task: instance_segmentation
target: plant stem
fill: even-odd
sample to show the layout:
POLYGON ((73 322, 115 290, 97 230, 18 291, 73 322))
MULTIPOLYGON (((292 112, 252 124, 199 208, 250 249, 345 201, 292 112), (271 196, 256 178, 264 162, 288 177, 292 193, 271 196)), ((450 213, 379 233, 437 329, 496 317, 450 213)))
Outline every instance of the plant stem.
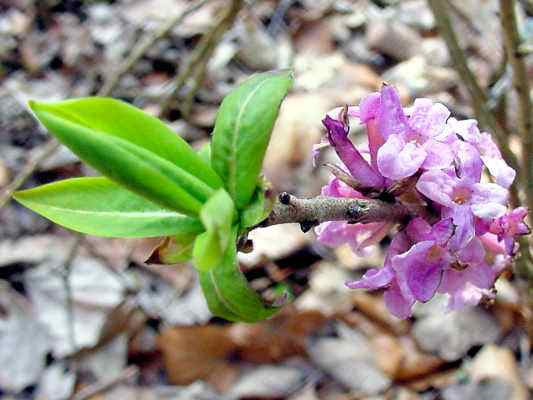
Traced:
MULTIPOLYGON (((481 125, 489 129, 494 134, 505 159, 513 169, 519 171, 519 163, 517 158, 511 150, 509 146, 509 138, 506 132, 498 123, 488 106, 488 100, 487 96, 477 81, 474 75, 468 66, 464 52, 460 47, 457 37, 453 29, 447 8, 447 1, 441 0, 428 0, 428 4, 432 11, 438 26, 439 31, 446 44, 455 68, 470 95, 475 114, 481 125)), ((510 189, 511 199, 514 206, 520 204, 518 190, 515 183, 510 189)))
POLYGON ((304 231, 320 223, 328 221, 349 221, 350 223, 389 222, 400 222, 408 216, 408 210, 399 204, 392 204, 380 200, 370 199, 360 199, 338 198, 319 196, 308 199, 297 198, 287 193, 281 193, 269 216, 260 226, 267 226, 288 223, 300 223, 304 231))
POLYGON ((524 60, 524 55, 519 51, 520 45, 520 38, 517 26, 517 22, 515 10, 516 4, 516 0, 500 0, 500 16, 507 56, 513 71, 513 85, 518 97, 518 102, 519 108, 517 126, 521 138, 522 146, 522 164, 521 173, 524 190, 526 194, 527 204, 530 211, 529 216, 530 225, 533 225, 533 121, 532 104, 530 96, 530 85, 524 60))

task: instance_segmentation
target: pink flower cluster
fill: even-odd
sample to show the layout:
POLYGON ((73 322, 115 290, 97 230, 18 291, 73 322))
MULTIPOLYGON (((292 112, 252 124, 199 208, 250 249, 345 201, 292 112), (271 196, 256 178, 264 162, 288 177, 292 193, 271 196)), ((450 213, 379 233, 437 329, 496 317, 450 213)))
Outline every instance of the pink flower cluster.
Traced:
MULTIPOLYGON (((491 289, 497 276, 509 263, 515 251, 516 236, 528 234, 530 230, 523 221, 527 213, 525 207, 508 211, 508 189, 515 177, 515 171, 507 165, 489 134, 480 132, 475 120, 458 121, 450 116, 450 111, 443 105, 427 99, 416 99, 412 107, 402 108, 398 93, 392 86, 384 85, 381 92, 371 94, 362 100, 359 106, 339 108, 329 113, 323 121, 327 131, 327 138, 342 162, 339 171, 322 190, 324 196, 359 198, 378 198, 402 204, 410 210, 411 216, 394 234, 382 268, 369 269, 360 280, 346 283, 349 288, 383 290, 386 304, 391 313, 400 318, 408 318, 416 301, 427 302, 438 292, 449 295, 449 309, 455 309, 478 304, 483 297, 492 295, 491 289), (368 147, 357 149, 348 137, 350 117, 365 125, 368 138, 368 147), (495 183, 481 181, 485 167, 495 183)), ((364 254, 366 248, 381 241, 396 225, 389 222, 367 223, 353 223, 343 221, 322 223, 316 229, 319 241, 329 246, 338 246, 347 242, 357 254, 364 254)))

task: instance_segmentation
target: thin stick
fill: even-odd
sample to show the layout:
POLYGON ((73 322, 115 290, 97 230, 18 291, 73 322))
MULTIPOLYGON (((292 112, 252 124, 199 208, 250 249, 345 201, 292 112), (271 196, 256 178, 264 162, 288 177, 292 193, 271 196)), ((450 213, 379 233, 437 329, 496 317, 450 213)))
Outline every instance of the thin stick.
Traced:
POLYGON ((158 30, 152 33, 146 35, 130 53, 128 57, 118 67, 105 82, 98 94, 104 96, 111 94, 118 84, 123 76, 129 72, 144 55, 157 41, 169 35, 169 34, 175 26, 183 21, 186 17, 199 9, 209 2, 209 0, 199 0, 186 9, 180 14, 174 15, 164 22, 158 30))
POLYGON ((111 380, 100 382, 96 382, 95 384, 85 387, 72 397, 73 400, 87 400, 106 392, 112 389, 118 385, 123 383, 134 379, 138 375, 139 371, 138 367, 134 366, 130 366, 125 369, 117 376, 111 380))
MULTIPOLYGON (((482 126, 486 127, 494 134, 505 159, 513 169, 519 170, 519 163, 517 158, 511 150, 509 146, 509 138, 507 134, 498 123, 488 107, 488 99, 469 67, 463 51, 460 47, 457 37, 453 29, 446 5, 447 1, 441 0, 428 0, 428 4, 432 10, 438 25, 439 30, 447 46, 455 68, 458 74, 465 85, 470 96, 476 116, 482 126)), ((519 197, 518 190, 515 183, 510 189, 511 198, 514 206, 519 205, 519 197)))
POLYGON ((73 262, 79 250, 82 239, 82 236, 78 234, 75 238, 70 248, 66 258, 60 271, 66 296, 66 311, 68 322, 69 340, 73 351, 75 351, 77 347, 77 343, 75 334, 74 309, 74 305, 71 281, 70 283, 71 267, 73 262))
POLYGON ((286 193, 281 193, 278 200, 274 205, 269 217, 264 222, 261 226, 267 226, 286 223, 300 223, 302 228, 316 225, 322 222, 331 221, 348 221, 351 223, 356 223, 360 222, 364 223, 385 221, 390 222, 398 222, 408 217, 408 210, 399 204, 393 204, 378 200, 339 198, 320 196, 308 199, 301 199, 286 193))
MULTIPOLYGON (((197 81, 194 86, 194 90, 198 89, 204 74, 201 69, 205 69, 205 65, 217 46, 224 34, 232 25, 242 5, 242 0, 231 0, 231 4, 220 20, 214 24, 212 28, 205 33, 187 61, 185 66, 176 78, 173 90, 163 103, 161 110, 161 116, 167 116, 171 106, 178 94, 193 74, 195 75, 197 81), (199 73, 194 70, 200 69, 199 73)), ((190 98, 194 97, 194 91, 193 95, 189 94, 190 98)))
POLYGON ((54 138, 50 138, 45 144, 39 153, 34 157, 28 160, 20 172, 13 180, 0 194, 0 209, 7 204, 13 194, 30 177, 38 166, 54 154, 61 144, 54 138))
POLYGON ((512 0, 500 0, 500 17, 503 31, 504 41, 508 59, 512 67, 513 73, 513 85, 518 97, 519 109, 517 125, 522 143, 522 166, 521 170, 522 174, 523 187, 526 193, 527 204, 530 211, 529 216, 530 223, 533 227, 533 119, 532 104, 530 96, 530 85, 524 60, 524 56, 519 50, 521 44, 517 24, 517 20, 515 11, 516 1, 512 0))

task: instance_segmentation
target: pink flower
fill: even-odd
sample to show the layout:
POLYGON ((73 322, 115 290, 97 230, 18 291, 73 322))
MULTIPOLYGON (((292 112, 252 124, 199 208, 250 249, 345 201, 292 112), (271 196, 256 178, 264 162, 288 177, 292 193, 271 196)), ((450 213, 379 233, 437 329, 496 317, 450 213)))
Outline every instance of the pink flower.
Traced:
POLYGON ((460 309, 469 306, 476 306, 483 297, 494 297, 489 290, 493 285, 496 275, 492 267, 484 263, 481 263, 476 265, 470 266, 463 270, 448 269, 444 274, 438 291, 449 295, 448 309, 460 309))
POLYGON ((490 232, 497 235, 499 241, 503 241, 505 245, 506 250, 509 255, 513 255, 514 253, 515 242, 518 236, 530 234, 531 232, 529 228, 524 221, 528 213, 527 209, 524 207, 519 207, 503 215, 492 222, 489 228, 490 232))
POLYGON ((379 188, 384 186, 384 178, 376 171, 372 168, 355 147, 348 137, 349 127, 342 122, 327 116, 322 121, 328 132, 328 139, 331 145, 333 146, 339 157, 354 179, 358 181, 363 187, 370 187, 379 188))
POLYGON ((406 297, 401 290, 397 279, 391 264, 391 261, 393 257, 408 250, 410 245, 409 240, 404 232, 399 232, 393 239, 389 247, 383 268, 374 268, 369 270, 357 281, 346 282, 347 287, 353 289, 363 289, 374 290, 385 289, 384 297, 385 303, 389 311, 398 318, 404 319, 410 317, 412 307, 416 300, 411 296, 406 297))
POLYGON ((409 224, 406 229, 407 236, 416 243, 405 252, 392 257, 392 263, 399 285, 404 297, 424 302, 432 298, 440 284, 443 270, 451 264, 452 257, 448 250, 446 245, 453 232, 451 220, 443 220, 432 226, 421 218, 415 218, 409 224))
POLYGON ((467 143, 471 144, 492 176, 496 179, 496 183, 506 188, 510 186, 515 179, 516 173, 503 159, 500 151, 488 133, 480 133, 476 120, 471 119, 462 121, 458 121, 454 118, 448 119, 448 128, 453 132, 461 136, 467 143))
MULTIPOLYGON (((500 271, 511 263, 517 237, 531 232, 524 221, 528 211, 523 207, 507 212, 508 189, 517 173, 506 164, 489 134, 480 133, 475 120, 457 121, 444 106, 426 99, 417 99, 411 108, 402 108, 398 94, 394 88, 384 85, 379 93, 371 93, 357 106, 339 108, 330 112, 323 121, 327 129, 329 142, 335 149, 346 169, 334 173, 344 181, 334 178, 322 190, 322 196, 358 198, 374 197, 390 203, 403 205, 412 214, 400 226, 388 249, 383 268, 371 268, 358 280, 345 283, 351 289, 383 290, 385 303, 391 313, 399 318, 409 318, 414 303, 428 301, 437 293, 448 294, 450 310, 475 305, 484 297, 494 296, 491 289, 500 271), (348 138, 348 117, 357 118, 366 126, 368 143, 356 148, 348 138), (484 167, 495 179, 496 183, 481 183, 484 167)), ((348 220, 324 223, 317 227, 318 240, 327 245, 332 246, 348 243, 356 254, 363 254, 367 247, 380 241, 390 232, 394 224, 387 222, 351 224, 348 220)))
POLYGON ((443 217, 451 217, 456 228, 454 236, 455 247, 459 248, 469 243, 475 235, 474 217, 488 219, 500 217, 505 213, 508 193, 506 189, 496 184, 488 183, 474 183, 468 178, 459 178, 453 173, 449 174, 438 170, 434 170, 423 173, 416 184, 417 190, 425 196, 445 208, 442 213, 443 217))
POLYGON ((392 86, 384 85, 381 91, 380 107, 376 115, 377 123, 377 129, 383 138, 384 142, 377 151, 377 165, 381 174, 389 179, 400 180, 413 175, 421 168, 425 169, 444 168, 450 165, 454 157, 453 151, 449 144, 450 137, 449 132, 445 130, 446 121, 450 114, 449 110, 440 103, 433 104, 429 99, 416 99, 413 107, 405 113, 401 105, 398 93, 392 86))

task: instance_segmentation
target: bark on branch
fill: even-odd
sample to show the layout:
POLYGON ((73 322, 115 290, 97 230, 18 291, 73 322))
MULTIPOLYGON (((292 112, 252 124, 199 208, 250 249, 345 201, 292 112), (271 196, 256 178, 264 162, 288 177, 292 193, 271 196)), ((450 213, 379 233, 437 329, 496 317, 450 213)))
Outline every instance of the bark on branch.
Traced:
POLYGON ((312 227, 320 223, 328 221, 348 221, 351 223, 364 223, 388 221, 389 222, 400 222, 408 216, 408 212, 406 208, 398 204, 393 204, 375 199, 360 199, 338 198, 320 196, 308 199, 297 198, 287 193, 281 193, 269 216, 261 226, 267 226, 288 223, 300 223, 304 231, 308 230, 312 227))

